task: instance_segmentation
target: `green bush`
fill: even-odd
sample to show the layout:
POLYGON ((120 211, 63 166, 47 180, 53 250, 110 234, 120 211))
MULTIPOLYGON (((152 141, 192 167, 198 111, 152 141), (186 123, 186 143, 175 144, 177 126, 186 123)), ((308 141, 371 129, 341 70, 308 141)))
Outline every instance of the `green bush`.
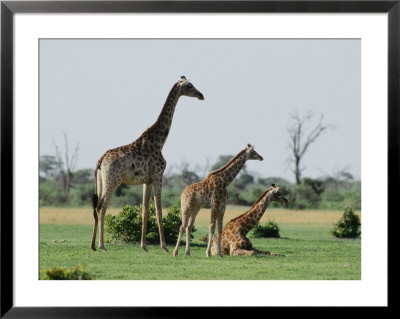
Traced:
POLYGON ((272 221, 269 221, 263 226, 258 223, 257 224, 254 228, 253 232, 253 236, 257 238, 271 238, 271 237, 275 238, 279 238, 280 236, 279 232, 280 230, 278 224, 272 221))
MULTIPOLYGON (((163 219, 163 229, 166 242, 169 243, 175 244, 177 240, 179 232, 180 222, 181 224, 180 217, 180 209, 175 205, 173 205, 168 208, 167 209, 167 214, 163 219)), ((158 228, 157 229, 157 241, 159 241, 158 228)), ((195 230, 195 227, 193 227, 192 232, 196 231, 195 230)), ((193 236, 190 237, 193 238, 193 236)))
MULTIPOLYGON (((116 216, 108 214, 105 217, 104 223, 105 227, 105 232, 110 234, 112 238, 120 240, 124 242, 131 241, 136 242, 140 242, 141 237, 142 215, 142 205, 136 206, 125 205, 120 213, 116 216)), ((152 225, 155 221, 151 220, 154 218, 154 206, 149 207, 149 216, 147 226, 147 230, 150 231, 152 225)))
POLYGON ((41 271, 40 274, 40 280, 91 280, 92 278, 90 274, 85 270, 85 266, 80 265, 82 266, 68 267, 70 268, 58 267, 53 267, 49 269, 41 271))
MULTIPOLYGON (((115 216, 108 214, 105 218, 105 229, 106 233, 110 234, 113 239, 120 240, 124 242, 140 242, 141 238, 142 224, 142 205, 132 206, 126 205, 119 214, 115 216)), ((162 218, 165 239, 167 244, 175 244, 178 236, 180 223, 180 209, 174 205, 167 208, 167 215, 162 218)), ((146 239, 149 244, 160 244, 159 231, 156 219, 155 205, 150 205, 147 224, 147 232, 146 239)), ((192 232, 196 231, 194 226, 192 232)))
POLYGON ((332 235, 339 238, 356 238, 360 237, 361 233, 360 226, 361 226, 360 219, 357 215, 354 214, 352 207, 347 207, 343 215, 340 220, 336 223, 331 231, 332 235))

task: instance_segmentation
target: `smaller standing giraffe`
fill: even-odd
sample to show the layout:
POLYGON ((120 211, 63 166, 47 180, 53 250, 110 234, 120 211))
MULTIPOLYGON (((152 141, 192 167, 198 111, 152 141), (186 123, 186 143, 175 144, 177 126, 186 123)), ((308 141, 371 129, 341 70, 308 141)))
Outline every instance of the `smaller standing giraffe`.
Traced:
MULTIPOLYGON (((211 246, 217 220, 219 238, 221 238, 223 221, 226 205, 226 201, 228 196, 227 192, 227 188, 243 167, 247 160, 264 160, 254 149, 254 146, 248 144, 248 146, 237 154, 234 158, 220 169, 210 172, 205 179, 197 183, 187 186, 184 190, 181 196, 181 217, 182 223, 179 232, 177 243, 173 253, 174 257, 178 254, 178 250, 183 233, 186 227, 186 255, 190 255, 190 236, 195 219, 198 213, 201 208, 211 208, 211 219, 209 229, 209 238, 206 256, 210 258, 211 250, 211 246)), ((218 254, 221 258, 220 245, 221 241, 219 239, 218 244, 218 254)))
MULTIPOLYGON (((263 254, 270 255, 270 251, 261 251, 254 248, 246 235, 260 220, 268 206, 270 202, 274 201, 286 205, 288 204, 288 200, 283 196, 279 190, 273 183, 272 186, 262 194, 248 211, 241 215, 229 221, 223 230, 222 235, 221 246, 222 254, 227 255, 248 255, 263 254)), ((217 242, 217 238, 215 236, 212 247, 212 255, 218 255, 217 242)))

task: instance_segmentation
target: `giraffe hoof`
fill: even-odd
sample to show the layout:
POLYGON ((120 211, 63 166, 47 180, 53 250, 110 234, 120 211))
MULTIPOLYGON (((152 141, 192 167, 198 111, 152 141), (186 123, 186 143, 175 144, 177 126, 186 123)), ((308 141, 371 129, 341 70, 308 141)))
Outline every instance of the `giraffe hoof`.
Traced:
POLYGON ((144 250, 142 251, 148 252, 148 251, 147 247, 140 247, 144 250))
POLYGON ((190 256, 190 251, 186 251, 185 254, 188 256, 190 256))
POLYGON ((100 247, 101 250, 105 252, 108 250, 104 247, 100 247))
POLYGON ((178 251, 174 250, 173 252, 173 256, 175 256, 175 258, 178 254, 178 251))
POLYGON ((162 247, 163 251, 167 253, 169 252, 168 248, 164 247, 162 247))
POLYGON ((91 246, 91 248, 90 246, 91 250, 96 251, 96 250, 95 246, 91 246))

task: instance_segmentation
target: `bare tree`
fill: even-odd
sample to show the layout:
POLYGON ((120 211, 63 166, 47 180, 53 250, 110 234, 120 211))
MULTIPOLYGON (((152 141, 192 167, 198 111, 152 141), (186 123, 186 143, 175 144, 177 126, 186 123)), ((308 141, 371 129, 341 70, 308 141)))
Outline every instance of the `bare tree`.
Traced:
POLYGON ((78 156, 79 145, 77 144, 71 156, 70 157, 69 150, 67 134, 64 131, 64 137, 65 151, 63 155, 60 149, 56 143, 54 143, 56 151, 57 164, 58 170, 60 176, 64 194, 65 197, 68 198, 70 190, 72 183, 72 179, 73 171, 75 168, 78 156))
POLYGON ((290 140, 289 144, 291 152, 290 162, 294 164, 294 168, 291 170, 294 172, 297 184, 301 184, 301 177, 303 169, 305 168, 301 166, 301 162, 310 145, 327 129, 332 126, 323 124, 323 116, 322 113, 318 123, 307 135, 305 131, 305 127, 312 119, 314 115, 310 112, 306 113, 304 116, 300 117, 297 112, 290 115, 291 117, 289 122, 289 126, 287 130, 289 134, 290 140))

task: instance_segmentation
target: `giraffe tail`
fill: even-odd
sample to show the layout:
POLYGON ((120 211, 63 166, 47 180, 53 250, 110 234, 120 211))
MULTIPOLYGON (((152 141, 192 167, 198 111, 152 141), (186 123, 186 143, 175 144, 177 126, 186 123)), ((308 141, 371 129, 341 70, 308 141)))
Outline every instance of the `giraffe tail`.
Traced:
MULTIPOLYGON (((99 192, 99 186, 100 186, 101 189, 101 185, 99 185, 98 186, 98 180, 97 178, 99 166, 97 166, 94 173, 95 181, 95 194, 92 195, 92 201, 93 215, 95 220, 97 221, 98 216, 97 215, 96 210, 98 206, 99 198, 98 194, 99 192)), ((100 181, 101 183, 101 178, 100 181)))
POLYGON ((93 194, 92 197, 92 208, 95 210, 97 208, 98 202, 98 196, 97 194, 93 194))
POLYGON ((97 221, 98 217, 96 210, 96 209, 98 205, 98 196, 97 194, 93 194, 92 196, 92 200, 93 214, 95 221, 97 221))

